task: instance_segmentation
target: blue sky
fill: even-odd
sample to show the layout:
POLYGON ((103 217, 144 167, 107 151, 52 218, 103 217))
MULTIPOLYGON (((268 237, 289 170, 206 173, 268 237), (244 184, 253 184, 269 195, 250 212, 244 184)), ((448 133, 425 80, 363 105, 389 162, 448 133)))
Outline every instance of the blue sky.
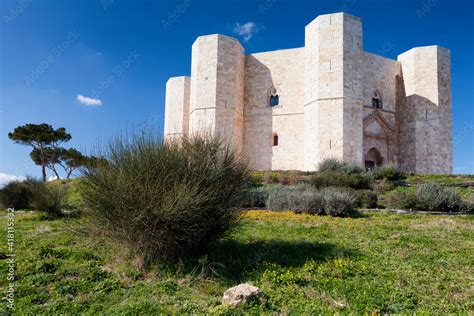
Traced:
POLYGON ((397 55, 413 47, 435 44, 450 48, 452 56, 454 173, 474 173, 474 102, 473 78, 474 6, 472 1, 421 0, 407 1, 365 1, 361 0, 303 1, 270 0, 244 1, 209 1, 187 0, 165 1, 99 0, 1 0, 0 8, 0 180, 10 177, 27 175, 40 176, 40 167, 34 166, 29 157, 30 148, 11 143, 6 134, 20 124, 47 122, 55 127, 65 127, 74 137, 67 145, 90 152, 97 143, 126 130, 132 130, 144 124, 162 130, 165 96, 165 83, 170 76, 190 75, 191 45, 199 35, 219 33, 239 38, 248 53, 304 46, 304 26, 321 14, 344 11, 363 18, 364 50, 396 59, 397 55))

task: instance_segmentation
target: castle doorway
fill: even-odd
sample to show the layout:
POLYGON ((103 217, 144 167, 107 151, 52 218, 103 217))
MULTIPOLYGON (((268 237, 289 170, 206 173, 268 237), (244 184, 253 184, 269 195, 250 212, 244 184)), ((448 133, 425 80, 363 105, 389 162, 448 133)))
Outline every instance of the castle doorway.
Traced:
POLYGON ((367 153, 365 156, 365 165, 366 169, 372 169, 376 167, 377 166, 381 166, 383 162, 383 158, 381 155, 379 150, 374 147, 372 147, 367 153))

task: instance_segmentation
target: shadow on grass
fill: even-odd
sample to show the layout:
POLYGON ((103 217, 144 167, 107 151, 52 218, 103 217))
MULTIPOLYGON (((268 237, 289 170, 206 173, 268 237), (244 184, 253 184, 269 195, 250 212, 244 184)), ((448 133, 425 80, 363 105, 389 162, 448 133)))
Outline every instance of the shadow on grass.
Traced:
POLYGON ((214 245, 208 252, 208 258, 209 262, 215 262, 223 265, 218 271, 220 278, 224 278, 233 283, 245 282, 247 278, 251 278, 256 275, 262 274, 269 264, 274 264, 286 268, 303 266, 308 260, 312 260, 321 262, 331 258, 340 257, 351 257, 355 255, 354 251, 345 249, 330 243, 322 243, 298 241, 266 240, 245 243, 229 239, 220 242, 214 245))

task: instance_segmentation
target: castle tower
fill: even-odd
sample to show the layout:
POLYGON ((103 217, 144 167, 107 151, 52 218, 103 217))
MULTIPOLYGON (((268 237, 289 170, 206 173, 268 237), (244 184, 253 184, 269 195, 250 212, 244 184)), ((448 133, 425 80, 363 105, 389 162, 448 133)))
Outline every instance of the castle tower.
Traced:
POLYGON ((245 57, 243 48, 237 40, 223 35, 210 35, 198 37, 192 47, 191 92, 190 99, 189 130, 190 134, 199 133, 206 131, 214 134, 218 134, 232 142, 238 150, 242 150, 243 142, 243 122, 244 76, 245 57))
POLYGON ((402 66, 403 81, 406 97, 398 109, 400 120, 399 145, 403 151, 400 156, 400 165, 407 170, 418 173, 452 173, 452 110, 451 89, 450 56, 449 50, 438 46, 427 46, 414 48, 398 56, 398 60, 402 66))
POLYGON ((164 135, 166 139, 178 137, 187 136, 189 127, 189 115, 190 93, 190 77, 173 77, 168 80, 166 86, 165 113, 164 135))
POLYGON ((319 16, 305 27, 305 48, 306 52, 304 126, 305 140, 305 170, 315 170, 320 162, 326 158, 334 158, 362 163, 363 159, 363 116, 362 87, 362 24, 360 18, 343 13, 338 13, 319 16))

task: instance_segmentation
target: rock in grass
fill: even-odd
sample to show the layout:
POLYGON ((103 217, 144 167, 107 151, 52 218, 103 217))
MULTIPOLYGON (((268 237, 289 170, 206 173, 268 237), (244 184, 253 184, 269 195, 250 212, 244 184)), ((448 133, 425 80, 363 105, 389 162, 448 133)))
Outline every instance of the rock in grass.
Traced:
POLYGON ((227 289, 224 293, 222 301, 223 304, 228 304, 232 306, 236 306, 243 303, 247 302, 251 298, 261 296, 263 295, 263 292, 258 288, 247 283, 244 283, 237 286, 227 289))

